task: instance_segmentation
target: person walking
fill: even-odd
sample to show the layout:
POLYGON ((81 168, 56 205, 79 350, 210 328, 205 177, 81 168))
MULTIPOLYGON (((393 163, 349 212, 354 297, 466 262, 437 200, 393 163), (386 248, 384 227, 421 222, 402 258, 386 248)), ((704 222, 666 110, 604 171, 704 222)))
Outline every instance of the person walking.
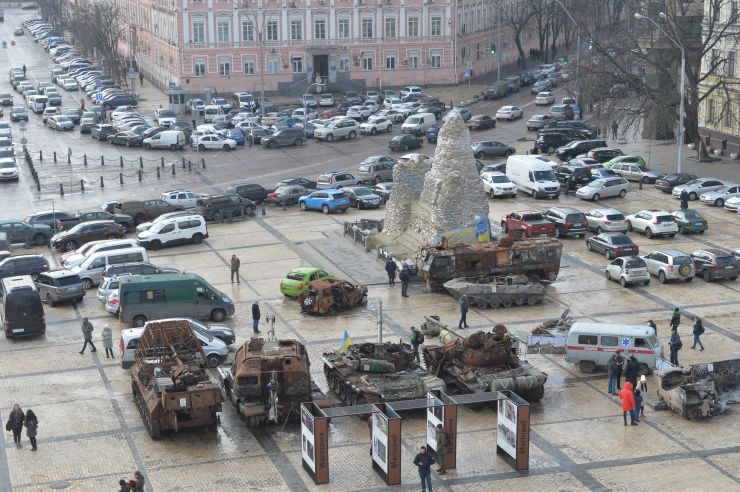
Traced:
POLYGON ((614 121, 611 126, 612 134, 612 138, 613 140, 617 140, 618 135, 618 131, 619 125, 617 121, 614 121))
POLYGON ((27 70, 27 68, 25 64, 22 67, 23 74, 25 77, 27 70))
POLYGON ((685 189, 680 192, 679 198, 680 200, 680 209, 682 210, 686 210, 690 207, 688 207, 689 196, 685 189))
POLYGON ((134 474, 135 481, 136 481, 135 485, 132 490, 134 492, 143 492, 145 489, 145 479, 143 475, 140 471, 137 470, 134 474))
POLYGON ((469 307, 468 302, 466 296, 462 296, 460 299, 459 304, 461 316, 459 323, 459 328, 463 327, 467 328, 468 326, 466 318, 468 311, 469 307))
POLYGON ((119 491, 117 492, 130 492, 131 490, 126 480, 124 479, 120 479, 119 482, 119 491))
POLYGON ((674 310, 673 314, 670 321, 670 325, 672 330, 675 328, 676 332, 680 324, 681 319, 681 315, 680 310, 677 306, 674 310))
POLYGON ((411 333, 409 336, 411 344, 413 349, 414 357, 417 362, 420 362, 419 349, 420 344, 424 342, 424 335, 413 326, 411 328, 411 333))
POLYGON ((31 451, 37 451, 37 442, 36 440, 38 424, 38 419, 34 412, 30 408, 26 413, 25 424, 27 431, 27 436, 29 439, 32 446, 31 451))
POLYGON ((92 323, 85 317, 82 324, 82 331, 84 338, 84 343, 82 349, 79 353, 83 355, 88 343, 91 347, 91 352, 96 352, 96 348, 92 340, 92 333, 94 330, 92 323))
POLYGON ((103 345, 106 353, 106 358, 115 358, 113 353, 112 346, 112 329, 107 325, 105 325, 102 332, 103 345))
POLYGON ((411 278, 410 274, 407 268, 403 267, 401 270, 399 276, 400 282, 401 280, 402 289, 401 293, 403 297, 409 297, 408 293, 407 295, 408 288, 411 278))
POLYGON ((431 471, 431 466, 435 461, 433 456, 427 452, 426 446, 421 446, 420 451, 416 456, 413 462, 418 468, 418 471, 421 482, 422 492, 428 491, 432 492, 431 471))
POLYGON ((607 363, 608 383, 608 393, 611 395, 617 395, 617 387, 616 387, 618 375, 618 370, 617 355, 618 354, 614 353, 607 363))
POLYGON ((694 324, 693 329, 693 344, 691 348, 694 350, 697 344, 701 347, 700 351, 704 350, 703 342, 702 344, 700 337, 704 332, 705 330, 702 323, 701 318, 697 317, 694 324))
POLYGON ((630 417, 631 425, 635 426, 638 425, 634 420, 634 416, 635 402, 633 391, 632 384, 628 382, 625 383, 625 388, 620 391, 619 395, 622 403, 624 426, 627 426, 627 414, 629 413, 630 417))
POLYGON ((139 72, 140 87, 141 85, 143 88, 144 77, 143 73, 139 72))
POLYGON ((679 366, 678 355, 678 351, 680 351, 682 347, 682 342, 676 328, 672 328, 671 332, 671 336, 669 344, 670 354, 670 363, 676 366, 679 366))
POLYGON ((233 254, 230 261, 231 283, 234 283, 234 278, 236 277, 237 284, 241 283, 240 282, 239 273, 240 263, 240 259, 234 254, 233 254))
POLYGON ((395 280, 397 267, 395 262, 392 258, 388 258, 385 265, 385 270, 388 276, 389 286, 395 286, 395 280))
POLYGON ((261 333, 258 328, 261 315, 261 313, 259 305, 259 301, 255 300, 252 306, 253 329, 255 334, 261 333))
POLYGON ((635 389, 634 394, 635 407, 633 411, 633 418, 634 422, 639 422, 640 410, 643 403, 643 397, 642 393, 639 389, 635 389))
POLYGON ((635 389, 640 391, 642 398, 639 408, 640 412, 640 416, 644 418, 644 412, 645 400, 647 397, 647 389, 646 376, 642 374, 638 383, 635 389))
POLYGON ((21 435, 25 419, 25 415, 20 406, 16 403, 9 415, 6 425, 6 431, 12 431, 13 435, 13 440, 17 447, 21 447, 21 435))
POLYGON ((445 458, 447 451, 447 447, 448 435, 441 424, 437 424, 435 431, 435 439, 436 461, 439 466, 437 471, 440 475, 444 475, 446 473, 445 466, 445 458))
POLYGON ((631 355, 628 360, 626 364, 625 371, 625 380, 631 384, 634 389, 637 384, 637 379, 639 371, 639 364, 637 360, 634 355, 631 355))
POLYGON ((621 377, 625 361, 624 357, 621 355, 621 351, 619 348, 616 353, 617 371, 617 375, 616 386, 618 390, 621 390, 621 377))
POLYGON ((657 339, 658 333, 657 326, 653 320, 651 319, 650 319, 647 324, 652 328, 655 330, 655 335, 657 339))

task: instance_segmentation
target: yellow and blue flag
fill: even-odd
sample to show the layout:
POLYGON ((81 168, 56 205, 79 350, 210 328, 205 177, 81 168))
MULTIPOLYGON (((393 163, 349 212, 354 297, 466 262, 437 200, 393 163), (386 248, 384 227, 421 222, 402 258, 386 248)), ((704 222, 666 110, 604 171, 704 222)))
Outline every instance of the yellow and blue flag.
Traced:
POLYGON ((345 353, 352 344, 353 343, 347 331, 348 330, 345 330, 341 341, 340 350, 341 353, 345 353))

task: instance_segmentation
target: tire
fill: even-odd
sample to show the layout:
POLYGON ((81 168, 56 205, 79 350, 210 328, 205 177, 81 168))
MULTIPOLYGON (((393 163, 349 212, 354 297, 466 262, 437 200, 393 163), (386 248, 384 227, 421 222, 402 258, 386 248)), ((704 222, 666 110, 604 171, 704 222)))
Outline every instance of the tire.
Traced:
MULTIPOLYGON (((178 147, 174 144, 170 144, 169 149, 172 150, 176 150, 177 148, 178 147)), ((150 149, 150 146, 149 147, 150 149)))
POLYGON ((587 241, 586 244, 587 250, 589 251, 593 251, 591 243, 587 241))
POLYGON ((514 152, 510 150, 508 150, 505 154, 506 157, 508 157, 514 154, 514 152))
POLYGON ((560 227, 556 227, 555 233, 555 237, 558 238, 558 239, 563 237, 562 231, 561 231, 560 227))
POLYGON ((231 150, 231 148, 228 144, 224 144, 222 148, 222 149, 226 151, 231 150))
POLYGON ((83 290, 87 291, 87 290, 91 289, 94 285, 91 279, 87 278, 83 278, 81 281, 83 288, 83 290))
POLYGON ((295 140, 294 143, 295 146, 302 146, 304 142, 302 141, 304 140, 299 138, 295 140))
POLYGON ((276 147, 278 145, 275 142, 271 141, 269 141, 267 147, 271 149, 276 147))
POLYGON ((160 241, 159 240, 155 240, 150 243, 150 245, 151 249, 155 251, 161 249, 162 245, 160 241))
POLYGON ((221 222, 222 220, 222 215, 220 211, 216 211, 211 217, 211 221, 212 220, 216 222, 221 222))
POLYGON ((207 359, 207 364, 209 368, 215 368, 220 364, 221 360, 221 358, 216 354, 209 354, 206 359, 207 359))
POLYGON ((217 322, 223 322, 226 318, 227 317, 226 312, 222 309, 214 309, 211 314, 210 317, 212 321, 217 322))
POLYGON ((724 205, 724 200, 720 198, 720 199, 715 200, 714 205, 717 207, 723 207, 724 205))
POLYGON ((662 271, 660 271, 658 275, 659 282, 662 284, 665 284, 667 279, 665 273, 662 271))
POLYGON ((199 244, 202 243, 203 239, 203 235, 199 233, 195 234, 194 234, 192 238, 192 242, 195 244, 199 244))
POLYGON ((624 190, 620 190, 619 195, 620 198, 625 198, 626 194, 626 190, 622 189, 624 190))
POLYGON ((121 223, 122 231, 122 232, 124 235, 128 233, 130 229, 129 225, 126 223, 121 223))
POLYGON ((711 282, 712 279, 709 271, 705 269, 702 273, 702 277, 705 282, 711 282))
POLYGON ((695 192, 691 192, 690 194, 689 192, 688 199, 691 201, 693 201, 697 199, 697 196, 695 192))
POLYGON ((688 277, 690 278, 686 278, 685 281, 686 283, 690 283, 693 279, 693 277, 688 277))
POLYGON ((203 144, 199 144, 197 148, 198 148, 198 151, 202 151, 201 152, 206 150, 205 146, 203 144))
POLYGON ((46 302, 49 307, 54 307, 55 303, 51 295, 52 294, 47 294, 46 297, 46 302))
POLYGON ((650 280, 647 280, 643 282, 644 287, 645 286, 649 286, 650 284, 650 280))
POLYGON ((608 270, 606 271, 605 272, 605 276, 607 280, 611 280, 612 279, 611 275, 608 270))
POLYGON ((550 154, 554 153, 555 149, 553 146, 548 146, 547 149, 547 153, 550 154))
POLYGON ((649 228, 649 227, 645 229, 645 234, 648 239, 650 239, 654 236, 653 235, 651 228, 649 228))
POLYGON ((47 237, 42 234, 37 234, 34 238, 34 244, 38 246, 43 246, 47 241, 47 237))
POLYGON ((333 134, 329 133, 325 138, 325 139, 327 142, 331 142, 335 139, 334 138, 333 134))
POLYGON ((481 151, 482 152, 478 152, 475 156, 476 158, 481 159, 485 158, 485 153, 481 151))
POLYGON ((388 125, 386 129, 386 133, 390 133, 392 131, 393 125, 388 125))
POLYGON ((70 241, 66 243, 65 242, 64 249, 65 251, 69 252, 73 251, 77 249, 77 243, 74 241, 70 241))
POLYGON ((620 285, 623 287, 627 287, 627 282, 625 278, 623 277, 621 277, 620 280, 620 285))
POLYGON ((356 134, 357 135, 355 131, 350 131, 349 134, 349 139, 353 139, 356 138, 356 134))
POLYGON ((307 209, 306 203, 304 202, 300 202, 300 208, 302 211, 306 211, 307 209))
POLYGON ((580 361, 579 366, 581 372, 588 374, 594 373, 596 370, 596 364, 592 361, 580 361))
MULTIPOLYGON (((144 144, 144 148, 147 150, 151 150, 151 145, 149 143, 145 143, 147 144, 144 144)), ((172 149, 172 146, 169 147, 172 149)))
POLYGON ((605 250, 605 256, 607 260, 612 260, 613 258, 612 254, 607 250, 605 250))
POLYGON ((128 147, 130 147, 130 141, 128 140, 125 141, 125 146, 128 147))
POLYGON ((117 234, 108 234, 105 238, 106 240, 119 239, 121 238, 121 235, 117 234))
POLYGON ((80 303, 84 301, 84 296, 82 296, 80 297, 75 299, 76 304, 77 303, 80 303))
POLYGON ((146 316, 140 315, 138 315, 134 317, 132 321, 132 325, 135 327, 142 327, 146 324, 147 320, 146 316))
POLYGON ((325 214, 329 214, 330 211, 328 205, 322 205, 322 212, 325 214))
POLYGON ((593 195, 592 200, 592 201, 597 202, 600 200, 600 195, 597 193, 593 195))
POLYGON ((375 136, 377 133, 377 131, 375 127, 371 128, 370 134, 371 136, 375 136))
POLYGON ((633 229, 632 225, 630 221, 627 221, 627 227, 629 232, 633 231, 633 229))

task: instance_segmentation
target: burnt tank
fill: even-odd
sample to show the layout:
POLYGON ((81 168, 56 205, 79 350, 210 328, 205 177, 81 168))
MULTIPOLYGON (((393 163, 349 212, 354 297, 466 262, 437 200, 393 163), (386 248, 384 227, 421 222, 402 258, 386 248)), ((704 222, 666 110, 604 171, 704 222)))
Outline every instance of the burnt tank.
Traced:
POLYGON ((531 403, 541 400, 544 394, 544 385, 547 379, 547 374, 539 370, 526 361, 520 360, 518 356, 518 341, 509 334, 505 326, 500 324, 495 326, 492 332, 477 332, 465 337, 447 327, 439 335, 444 344, 440 346, 423 346, 423 356, 428 370, 443 379, 448 392, 458 394, 510 390, 531 403))
POLYGON ((206 372, 207 363, 201 344, 187 320, 168 320, 148 323, 138 342, 134 363, 130 370, 134 399, 149 436, 158 440, 162 431, 207 426, 214 431, 219 423, 218 413, 222 408, 221 389, 210 380, 206 372))
POLYGON ((532 282, 524 275, 512 275, 508 276, 496 276, 455 278, 444 283, 444 287, 454 298, 459 299, 465 295, 469 303, 479 308, 495 308, 527 305, 532 306, 543 303, 545 295, 545 289, 541 284, 532 282))
POLYGON ((232 402, 247 427, 258 427, 271 423, 280 423, 290 420, 297 420, 300 415, 300 404, 304 402, 324 400, 324 396, 311 379, 309 357, 304 345, 296 340, 282 340, 266 341, 262 338, 253 337, 242 345, 236 352, 234 362, 231 366, 219 366, 217 374, 227 400, 232 402))
POLYGON ((444 244, 440 245, 422 247, 416 261, 416 265, 419 276, 426 281, 432 290, 442 290, 445 282, 455 278, 512 275, 525 275, 534 283, 542 281, 550 282, 555 281, 559 272, 562 249, 562 244, 556 239, 544 236, 521 239, 516 239, 507 236, 495 241, 467 245, 461 244, 450 246, 444 244))
POLYGON ((323 353, 324 371, 329 386, 344 403, 350 405, 425 398, 429 390, 443 389, 444 381, 426 371, 415 361, 411 345, 399 341, 399 343, 386 342, 374 343, 363 343, 349 346, 346 352, 339 351, 323 353))

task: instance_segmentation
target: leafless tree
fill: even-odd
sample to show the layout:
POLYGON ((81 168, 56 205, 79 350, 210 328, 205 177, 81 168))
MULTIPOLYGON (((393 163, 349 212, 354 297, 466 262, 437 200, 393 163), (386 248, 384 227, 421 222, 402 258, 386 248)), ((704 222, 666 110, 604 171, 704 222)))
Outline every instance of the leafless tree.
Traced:
POLYGON ((527 29, 534 13, 527 2, 523 2, 519 0, 508 1, 502 12, 502 19, 504 23, 509 25, 513 32, 514 42, 522 62, 521 69, 526 71, 526 63, 527 57, 523 49, 521 37, 523 32, 527 29))

